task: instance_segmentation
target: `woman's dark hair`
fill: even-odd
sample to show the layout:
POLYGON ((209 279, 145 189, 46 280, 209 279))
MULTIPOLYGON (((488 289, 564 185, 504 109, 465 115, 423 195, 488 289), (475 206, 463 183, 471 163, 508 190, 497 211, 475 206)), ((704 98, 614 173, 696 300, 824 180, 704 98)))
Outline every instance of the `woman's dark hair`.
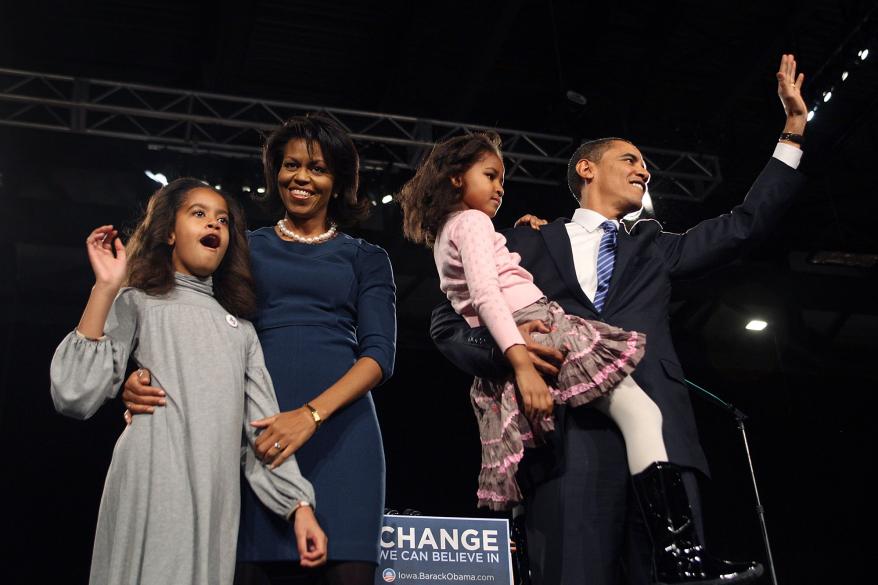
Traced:
POLYGON ((348 227, 356 224, 367 216, 371 208, 368 197, 358 195, 359 156, 355 146, 348 134, 334 121, 324 116, 314 113, 290 118, 268 136, 263 149, 263 167, 266 189, 265 195, 254 197, 258 201, 265 204, 271 214, 280 217, 284 212, 284 207, 278 191, 277 178, 283 159, 285 147, 291 140, 304 139, 310 155, 314 143, 318 144, 327 165, 333 177, 333 192, 339 196, 330 198, 327 210, 328 216, 341 227, 348 227))
MULTIPOLYGON (((126 285, 140 289, 151 295, 160 295, 169 292, 174 286, 174 269, 172 261, 172 246, 167 243, 175 224, 176 213, 185 203, 188 195, 192 190, 200 188, 214 190, 198 178, 177 178, 157 191, 150 197, 146 209, 126 245, 126 251, 128 259, 126 285)), ((229 212, 229 244, 223 260, 212 276, 214 297, 230 313, 244 317, 252 316, 256 309, 256 300, 251 272, 243 211, 235 200, 217 191, 227 204, 229 212)))
POLYGON ((436 145, 416 171, 415 176, 403 186, 398 197, 403 213, 403 230, 405 237, 416 243, 432 247, 436 237, 447 216, 454 206, 461 201, 463 194, 462 189, 452 184, 452 177, 461 177, 476 163, 489 152, 503 158, 500 151, 501 139, 496 133, 489 131, 455 137, 436 145))

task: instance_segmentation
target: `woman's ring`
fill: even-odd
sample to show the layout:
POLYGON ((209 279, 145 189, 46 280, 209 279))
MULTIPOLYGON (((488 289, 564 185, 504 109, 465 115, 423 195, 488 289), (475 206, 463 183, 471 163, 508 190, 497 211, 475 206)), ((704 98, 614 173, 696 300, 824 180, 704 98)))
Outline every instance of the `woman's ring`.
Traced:
POLYGON ((282 449, 281 445, 279 441, 276 441, 273 446, 274 446, 274 448, 280 451, 282 449))

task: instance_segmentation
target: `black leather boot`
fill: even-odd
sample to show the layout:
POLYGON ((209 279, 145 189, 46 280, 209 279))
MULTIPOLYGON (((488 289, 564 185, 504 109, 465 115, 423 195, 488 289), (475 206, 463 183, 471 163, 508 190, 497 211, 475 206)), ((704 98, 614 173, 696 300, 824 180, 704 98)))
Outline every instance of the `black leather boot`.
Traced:
POLYGON ((763 571, 761 564, 755 562, 735 563, 715 558, 706 551, 698 535, 679 466, 665 462, 656 462, 640 473, 633 476, 634 489, 653 543, 653 557, 657 584, 674 584, 678 583, 708 585, 720 585, 750 581, 760 576, 763 571))

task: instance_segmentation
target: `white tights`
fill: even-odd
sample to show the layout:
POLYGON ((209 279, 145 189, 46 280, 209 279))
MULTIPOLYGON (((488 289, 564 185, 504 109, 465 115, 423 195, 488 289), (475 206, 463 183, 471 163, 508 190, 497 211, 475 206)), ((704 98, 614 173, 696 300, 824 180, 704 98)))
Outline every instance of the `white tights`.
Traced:
POLYGON ((593 401, 595 407, 613 420, 620 429, 625 440, 629 469, 632 475, 642 472, 652 463, 658 461, 664 462, 668 460, 662 432, 662 415, 658 407, 636 382, 629 375, 606 396, 593 401))

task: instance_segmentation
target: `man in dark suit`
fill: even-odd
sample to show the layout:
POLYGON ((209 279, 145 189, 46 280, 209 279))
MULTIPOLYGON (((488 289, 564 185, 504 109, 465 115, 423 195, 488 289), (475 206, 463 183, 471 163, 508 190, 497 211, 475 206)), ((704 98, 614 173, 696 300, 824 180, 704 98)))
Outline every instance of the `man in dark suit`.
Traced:
MULTIPOLYGON (((568 185, 581 204, 571 220, 561 219, 535 230, 523 226, 505 232, 509 249, 522 255, 522 266, 532 273, 536 284, 568 313, 647 334, 646 354, 632 376, 660 408, 663 419, 662 430, 670 462, 630 478, 623 439, 613 423, 594 408, 556 409, 558 440, 551 448, 528 452, 518 478, 527 493, 525 501, 527 540, 532 577, 536 584, 612 585, 625 578, 629 583, 670 582, 704 583, 730 575, 739 581, 757 576, 762 570, 754 564, 734 566, 708 556, 701 546, 700 517, 694 469, 707 475, 708 467, 698 437, 690 399, 668 325, 672 280, 695 276, 735 258, 771 231, 803 185, 803 177, 797 172, 807 111, 801 96, 802 75, 796 76, 793 55, 784 55, 777 75, 778 89, 787 117, 777 148, 742 203, 728 214, 702 222, 682 235, 663 232, 657 221, 638 221, 630 230, 620 229, 619 219, 641 207, 649 174, 639 150, 627 140, 613 138, 587 142, 575 152, 569 163, 568 185), (658 554, 650 559, 648 534, 658 554)), ((431 333, 438 347, 456 366, 479 377, 496 377, 508 370, 485 328, 470 329, 446 304, 434 311, 431 333)), ((535 364, 547 374, 554 370, 544 359, 558 354, 533 342, 528 333, 539 330, 539 322, 521 325, 535 364)))

